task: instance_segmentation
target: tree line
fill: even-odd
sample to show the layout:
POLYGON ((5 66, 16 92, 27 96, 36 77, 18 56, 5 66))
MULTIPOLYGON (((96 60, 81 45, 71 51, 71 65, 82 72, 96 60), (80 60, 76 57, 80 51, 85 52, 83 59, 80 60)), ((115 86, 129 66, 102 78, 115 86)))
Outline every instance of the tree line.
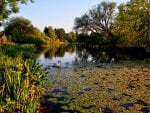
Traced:
POLYGON ((55 29, 51 26, 45 27, 42 33, 37 27, 33 26, 32 22, 29 20, 23 17, 14 17, 5 22, 4 27, 4 31, 8 38, 8 41, 23 44, 27 44, 46 45, 51 44, 51 42, 56 40, 60 42, 64 42, 66 43, 70 42, 74 42, 76 36, 74 32, 68 32, 70 33, 65 32, 64 28, 55 28, 55 29))
POLYGON ((74 42, 76 38, 76 34, 73 32, 72 31, 68 33, 65 32, 64 28, 54 28, 51 26, 46 27, 44 29, 44 33, 50 38, 54 40, 58 39, 62 42, 67 42, 65 41, 70 42, 74 42))
MULTIPOLYGON (((38 29, 32 25, 31 21, 27 20, 28 19, 18 17, 14 18, 11 18, 5 25, 5 30, 6 34, 10 36, 12 41, 17 41, 22 43, 23 41, 31 43, 34 42, 38 44, 42 42, 45 44, 49 43, 51 40, 55 40, 58 39, 63 42, 73 42, 75 41, 79 43, 83 43, 87 45, 88 46, 114 46, 136 46, 140 47, 147 46, 150 44, 150 5, 149 0, 131 0, 126 3, 120 4, 118 7, 115 2, 106 2, 104 1, 98 4, 80 17, 75 18, 74 23, 74 29, 76 33, 72 32, 66 33, 64 29, 62 28, 54 28, 51 26, 46 26, 42 32, 38 29), (38 41, 36 40, 34 39, 38 39, 38 41)), ((22 4, 26 4, 30 1, 31 2, 35 2, 32 0, 7 0, 3 1, 3 0, 0 3, 0 21, 2 22, 7 18, 8 18, 11 13, 17 13, 19 10, 18 4, 20 3, 22 4)))
POLYGON ((130 0, 130 1, 124 4, 120 4, 118 7, 115 2, 102 2, 96 6, 92 9, 91 9, 86 13, 81 16, 76 18, 74 28, 78 34, 77 40, 80 42, 83 42, 88 44, 91 43, 91 45, 107 45, 130 46, 148 46, 150 43, 150 4, 148 0, 130 0))

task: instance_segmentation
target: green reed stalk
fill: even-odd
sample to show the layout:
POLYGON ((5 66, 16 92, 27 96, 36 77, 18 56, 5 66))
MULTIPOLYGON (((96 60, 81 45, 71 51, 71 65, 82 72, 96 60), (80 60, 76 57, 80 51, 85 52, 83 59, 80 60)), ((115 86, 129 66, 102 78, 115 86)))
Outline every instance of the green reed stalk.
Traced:
POLYGON ((43 91, 42 85, 43 81, 46 76, 46 71, 40 69, 42 68, 36 63, 30 60, 28 60, 24 61, 20 56, 15 58, 11 58, 3 54, 0 49, 0 55, 1 53, 0 60, 0 112, 11 112, 30 113, 35 113, 39 103, 42 91, 43 91))

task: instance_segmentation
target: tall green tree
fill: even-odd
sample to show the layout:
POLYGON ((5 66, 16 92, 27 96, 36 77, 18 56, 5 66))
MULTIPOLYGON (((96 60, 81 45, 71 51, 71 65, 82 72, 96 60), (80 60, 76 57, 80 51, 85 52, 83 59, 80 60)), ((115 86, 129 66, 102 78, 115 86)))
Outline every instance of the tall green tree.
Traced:
POLYGON ((64 29, 62 28, 58 28, 54 30, 56 31, 55 32, 56 34, 58 39, 60 39, 60 41, 65 41, 65 34, 66 34, 64 29))
POLYGON ((113 21, 115 17, 115 13, 116 3, 114 2, 102 2, 99 4, 94 8, 90 10, 89 11, 89 12, 83 15, 82 16, 75 19, 75 24, 74 29, 78 32, 87 34, 92 33, 99 33, 103 35, 106 39, 111 37, 113 36, 112 29, 113 21))
POLYGON ((118 8, 119 9, 119 13, 115 21, 115 26, 116 26, 114 30, 116 33, 117 31, 120 36, 122 41, 125 45, 133 46, 141 46, 147 44, 148 44, 149 30, 150 30, 149 25, 150 24, 149 21, 150 15, 149 17, 150 11, 149 12, 150 6, 150 2, 149 4, 148 0, 131 0, 125 4, 121 4, 118 8))
POLYGON ((57 39, 57 37, 55 33, 55 31, 50 25, 49 27, 45 27, 44 29, 44 33, 49 37, 52 39, 57 39))
POLYGON ((0 21, 1 23, 4 19, 8 18, 8 17, 10 14, 19 12, 19 6, 17 5, 22 4, 27 4, 27 2, 30 2, 28 1, 33 2, 35 1, 31 0, 0 0, 0 21))

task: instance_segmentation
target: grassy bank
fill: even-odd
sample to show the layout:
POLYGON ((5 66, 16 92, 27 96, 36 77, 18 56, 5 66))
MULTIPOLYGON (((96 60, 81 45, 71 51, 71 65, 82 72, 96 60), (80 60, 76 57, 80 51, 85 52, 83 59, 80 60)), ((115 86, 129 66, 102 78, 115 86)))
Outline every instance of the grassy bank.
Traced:
POLYGON ((31 58, 31 57, 33 53, 36 49, 31 45, 25 45, 19 46, 15 45, 11 46, 1 46, 0 49, 0 97, 0 113, 11 113, 15 112, 28 113, 35 113, 39 105, 40 98, 43 91, 42 84, 46 75, 46 71, 42 70, 40 66, 35 62, 34 61, 29 59, 27 60, 24 59, 27 58, 31 58))

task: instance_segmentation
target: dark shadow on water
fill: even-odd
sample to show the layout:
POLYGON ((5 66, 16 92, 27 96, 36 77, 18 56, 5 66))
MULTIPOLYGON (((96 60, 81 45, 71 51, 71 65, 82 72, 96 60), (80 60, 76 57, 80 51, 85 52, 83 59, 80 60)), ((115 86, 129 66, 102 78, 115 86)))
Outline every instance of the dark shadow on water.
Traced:
POLYGON ((84 92, 80 91, 82 92, 78 92, 77 94, 80 95, 84 94, 84 92))
POLYGON ((66 110, 61 107, 63 106, 67 106, 68 104, 55 103, 48 101, 50 102, 45 103, 41 103, 41 106, 40 113, 59 113, 63 112, 68 113, 82 113, 80 111, 74 110, 66 110))
MULTIPOLYGON (((72 98, 68 92, 67 89, 67 87, 60 87, 62 88, 57 88, 52 90, 51 92, 47 92, 44 96, 41 102, 41 104, 40 113, 59 113, 63 112, 68 113, 81 113, 81 112, 75 109, 71 109, 67 108, 76 98, 72 98), (51 101, 52 100, 53 100, 54 98, 55 102, 51 101), (64 109, 65 108, 67 109, 64 109)), ((77 93, 78 95, 79 96, 83 94, 92 90, 92 88, 91 88, 87 87, 89 88, 84 88, 83 91, 77 93)), ((93 105, 90 105, 88 106, 82 106, 83 109, 91 109, 97 106, 93 105)))
POLYGON ((112 100, 117 101, 121 100, 120 99, 119 97, 113 97, 112 100))
POLYGON ((141 111, 144 113, 150 113, 150 107, 145 107, 140 110, 141 111))
POLYGON ((134 105, 134 103, 127 103, 123 104, 121 104, 119 105, 125 108, 128 109, 134 105))
POLYGON ((115 91, 115 89, 108 88, 107 91, 109 93, 111 93, 115 91))
POLYGON ((61 95, 66 95, 70 94, 66 91, 59 89, 55 89, 50 93, 57 94, 61 93, 61 95))
POLYGON ((85 88, 84 91, 88 92, 92 90, 92 88, 85 88))
POLYGON ((150 105, 142 100, 138 99, 140 100, 137 100, 136 104, 139 104, 144 106, 140 111, 144 113, 150 113, 150 105))
POLYGON ((104 108, 103 111, 103 113, 113 113, 113 110, 112 110, 108 108, 104 108))
POLYGON ((133 96, 125 93, 121 93, 123 94, 120 94, 116 96, 112 97, 112 100, 117 101, 119 101, 125 97, 129 97, 133 96))
POLYGON ((95 105, 91 105, 87 106, 82 106, 83 109, 90 109, 96 107, 95 105))
POLYGON ((40 113, 59 113, 63 112, 70 113, 81 113, 80 111, 73 109, 75 110, 70 109, 66 109, 62 108, 65 107, 69 106, 70 103, 74 100, 76 99, 74 98, 70 98, 65 96, 70 94, 66 91, 67 88, 66 87, 62 87, 62 89, 54 89, 53 91, 46 94, 44 96, 41 102, 40 108, 39 112, 40 110, 40 113), (49 99, 54 99, 58 100, 55 102, 53 102, 49 99), (55 96, 52 95, 57 95, 55 96), (58 95, 60 96, 57 96, 58 95))

